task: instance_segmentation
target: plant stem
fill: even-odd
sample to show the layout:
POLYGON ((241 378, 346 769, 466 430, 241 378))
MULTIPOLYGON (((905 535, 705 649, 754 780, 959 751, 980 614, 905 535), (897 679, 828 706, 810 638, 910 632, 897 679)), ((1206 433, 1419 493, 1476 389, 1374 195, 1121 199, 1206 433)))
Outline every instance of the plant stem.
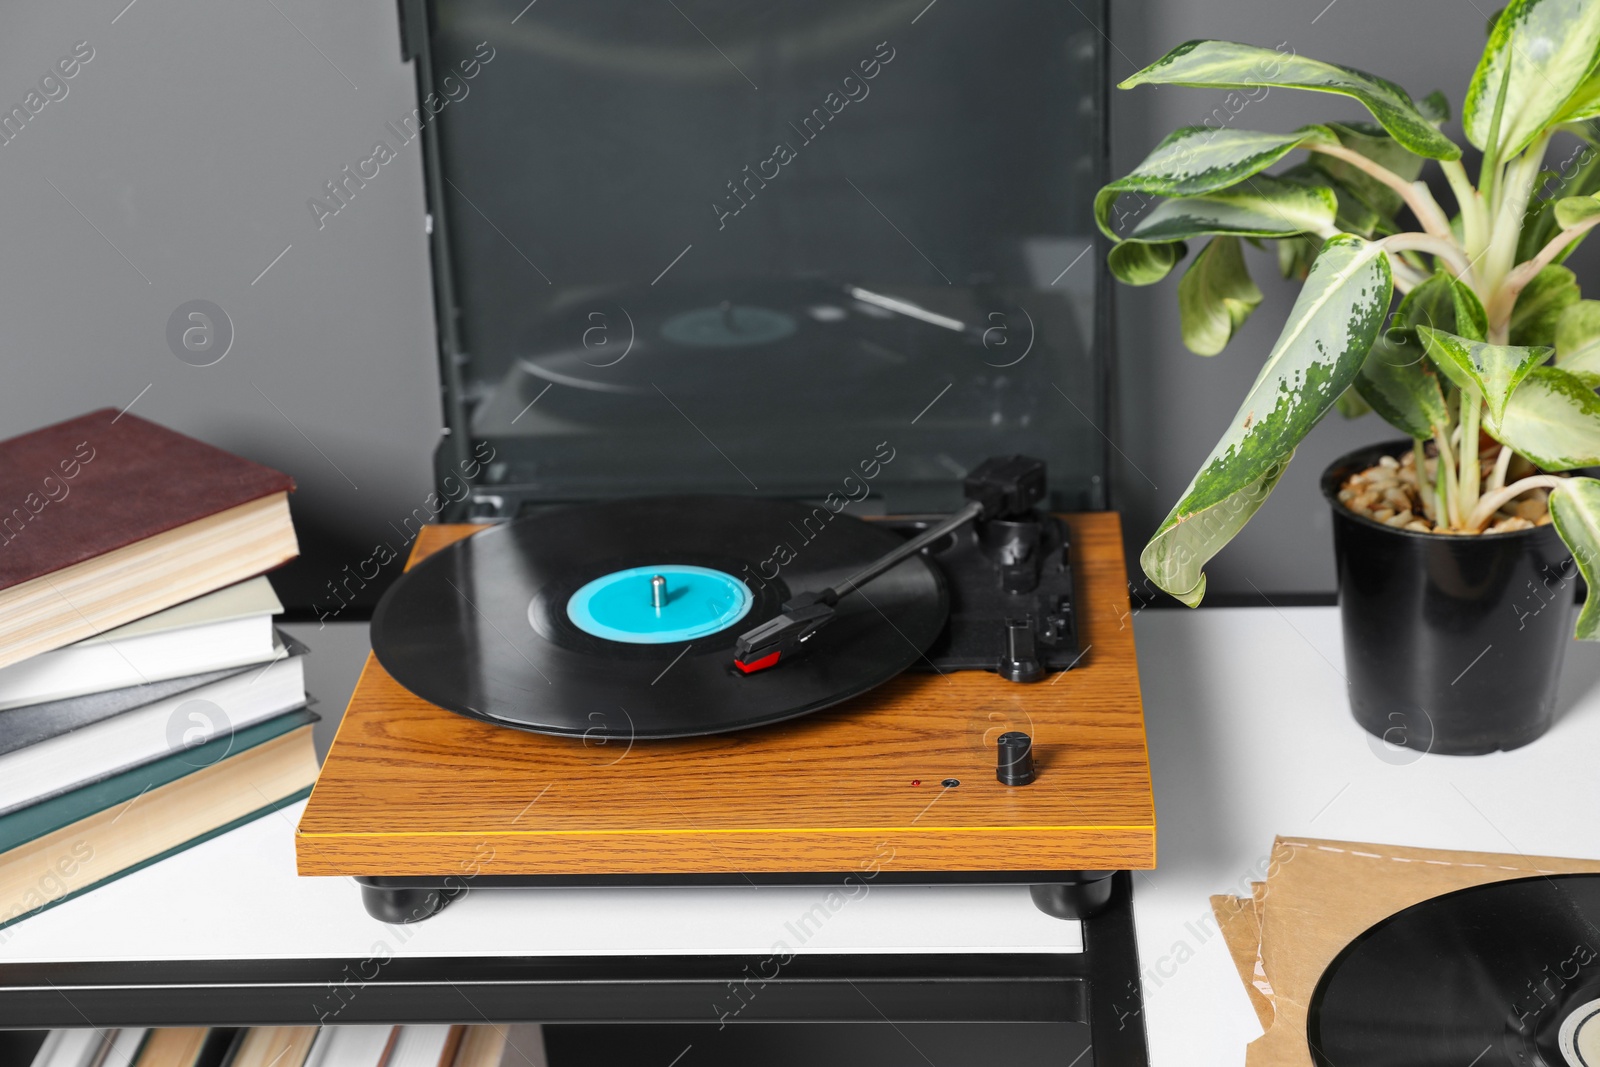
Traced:
POLYGON ((1486 484, 1486 492, 1492 492, 1497 491, 1504 487, 1506 477, 1510 462, 1514 454, 1511 448, 1502 444, 1495 466, 1486 484))
POLYGON ((1457 276, 1475 289, 1472 267, 1464 251, 1452 240, 1415 232, 1405 232, 1383 238, 1377 243, 1388 251, 1399 252, 1407 250, 1415 250, 1430 254, 1448 262, 1457 276))
POLYGON ((1519 265, 1508 274, 1493 299, 1489 314, 1491 324, 1501 321, 1508 322, 1520 292, 1528 285, 1537 274, 1552 263, 1573 241, 1600 223, 1599 214, 1574 226, 1561 230, 1532 258, 1519 265))
POLYGON ((1436 526, 1450 527, 1451 523, 1449 511, 1446 505, 1449 498, 1448 488, 1449 482, 1445 465, 1441 456, 1437 463, 1434 489, 1435 507, 1435 515, 1430 518, 1436 526))
MULTIPOLYGON (((1512 271, 1526 207, 1533 190, 1550 136, 1546 134, 1535 139, 1526 152, 1507 165, 1503 186, 1500 190, 1487 248, 1478 273, 1485 288, 1479 294, 1486 304, 1498 301, 1500 296, 1496 291, 1512 271)), ((1509 304, 1505 313, 1509 317, 1509 304)))
POLYGON ((1482 404, 1479 398, 1464 391, 1461 396, 1462 414, 1462 435, 1459 460, 1460 498, 1459 511, 1464 515, 1473 513, 1480 497, 1481 464, 1479 458, 1479 430, 1482 404))
POLYGON ((1425 517, 1431 522, 1438 523, 1435 493, 1426 476, 1425 469, 1425 443, 1423 439, 1413 438, 1413 464, 1417 479, 1418 493, 1423 506, 1425 517))
POLYGON ((1482 255, 1487 243, 1487 220, 1483 202, 1478 192, 1472 185, 1464 167, 1459 160, 1441 161, 1441 167, 1455 195, 1462 221, 1464 243, 1469 260, 1482 255))
POLYGON ((1468 525, 1469 529, 1476 531, 1481 529, 1499 508, 1517 496, 1532 489, 1541 488, 1555 489, 1564 484, 1568 479, 1552 475, 1534 475, 1520 480, 1495 492, 1486 494, 1472 511, 1468 525))
POLYGON ((1427 275, 1404 263, 1391 258, 1391 266, 1393 282, 1396 289, 1403 295, 1408 293, 1426 280, 1427 275))
POLYGON ((1324 144, 1306 144, 1307 149, 1337 158, 1359 169, 1395 190, 1410 208, 1426 232, 1447 240, 1452 237, 1448 219, 1423 182, 1409 182, 1371 159, 1342 145, 1324 144))
POLYGON ((1448 433, 1436 427, 1435 432, 1435 441, 1438 452, 1438 492, 1445 505, 1441 510, 1447 526, 1458 529, 1461 524, 1461 514, 1456 483, 1456 472, 1448 433))
POLYGON ((1499 172, 1500 135, 1506 97, 1509 86, 1512 64, 1508 61, 1505 66, 1492 115, 1488 139, 1485 147, 1480 169, 1479 188, 1492 211, 1497 191, 1496 182, 1499 172))
POLYGON ((1486 150, 1480 169, 1478 188, 1484 204, 1486 222, 1492 219, 1495 212, 1502 168, 1498 161, 1493 159, 1486 150))

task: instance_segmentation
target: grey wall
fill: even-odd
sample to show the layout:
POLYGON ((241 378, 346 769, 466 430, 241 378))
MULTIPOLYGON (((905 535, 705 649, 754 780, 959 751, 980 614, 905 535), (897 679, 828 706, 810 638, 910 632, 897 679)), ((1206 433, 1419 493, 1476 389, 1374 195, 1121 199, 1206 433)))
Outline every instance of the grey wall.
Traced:
POLYGON ((93 47, 93 58, 0 151, 0 437, 101 406, 125 407, 169 425, 292 473, 300 486, 294 504, 303 540, 326 547, 290 572, 285 598, 300 600, 342 568, 366 558, 387 525, 419 505, 430 488, 432 451, 440 426, 420 160, 390 164, 319 232, 307 203, 341 168, 369 155, 385 124, 414 102, 411 70, 400 63, 395 0, 246 0, 234 3, 170 0, 66 0, 55 4, 10 4, 0 19, 0 105, 9 110, 80 40, 93 47), (196 298, 215 302, 232 318, 236 339, 221 362, 200 368, 177 359, 166 340, 167 319, 178 305, 196 298))
MULTIPOLYGON (((95 56, 0 152, 0 437, 104 405, 133 410, 293 473, 300 486, 295 508, 306 541, 326 546, 296 567, 287 596, 303 602, 423 502, 440 425, 419 159, 388 166, 320 231, 305 203, 346 164, 354 164, 413 101, 412 71, 400 63, 394 0, 254 0, 225 4, 176 0, 67 0, 9 7, 0 34, 0 103, 9 110, 79 41, 89 41, 95 56), (173 309, 192 299, 212 300, 230 315, 237 335, 227 356, 211 367, 190 366, 170 351, 165 330, 173 309)), ((1190 355, 1179 342, 1172 279, 1148 290, 1121 290, 1120 502, 1134 549, 1162 518, 1228 420, 1271 344, 1295 292, 1260 254, 1254 271, 1268 298, 1227 352, 1210 360, 1190 355)), ((1334 0, 1114 0, 1112 71, 1120 79, 1188 37, 1215 36, 1273 45, 1387 74, 1419 94, 1441 87, 1457 102, 1483 38, 1482 14, 1459 0, 1334 0)), ((1315 489, 1316 473, 1335 454, 1388 433, 1374 418, 1347 424, 1335 417, 1314 431, 1272 500, 1211 569, 1211 590, 1222 593, 1329 591, 1333 584, 1326 510, 1315 489)), ((1115 168, 1126 171, 1172 126, 1206 119, 1225 93, 1148 87, 1114 95, 1115 168)), ((1244 126, 1279 130, 1326 117, 1361 117, 1357 106, 1334 98, 1276 90, 1234 120, 1244 126)))

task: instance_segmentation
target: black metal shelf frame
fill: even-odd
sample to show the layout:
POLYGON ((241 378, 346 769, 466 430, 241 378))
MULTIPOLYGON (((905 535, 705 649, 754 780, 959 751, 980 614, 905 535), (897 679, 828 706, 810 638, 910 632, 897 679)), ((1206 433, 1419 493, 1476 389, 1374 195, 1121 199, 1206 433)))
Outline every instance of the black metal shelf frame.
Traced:
POLYGON ((1008 954, 803 955, 785 961, 747 956, 631 957, 420 957, 34 963, 0 964, 0 1029, 73 1027, 299 1025, 492 1022, 599 1023, 717 1023, 720 1003, 733 1025, 787 1022, 836 1023, 1084 1023, 1090 1027, 1096 1067, 1148 1067, 1128 873, 1121 872, 1109 907, 1083 924, 1085 943, 1082 953, 1008 954))

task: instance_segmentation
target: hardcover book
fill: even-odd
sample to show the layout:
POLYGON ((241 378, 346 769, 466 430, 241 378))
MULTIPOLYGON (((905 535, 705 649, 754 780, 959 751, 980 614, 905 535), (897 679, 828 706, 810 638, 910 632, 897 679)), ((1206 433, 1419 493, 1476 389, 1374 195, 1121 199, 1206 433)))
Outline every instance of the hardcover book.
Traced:
POLYGON ((180 748, 162 759, 0 817, 0 929, 39 910, 55 906, 99 886, 307 796, 316 777, 317 763, 311 740, 311 726, 319 717, 301 708, 191 748, 180 748))
POLYGON ((279 649, 280 661, 237 669, 177 692, 163 694, 136 706, 113 711, 112 692, 0 712, 0 815, 166 756, 179 747, 190 748, 306 704, 302 655, 306 648, 289 638, 279 649))
POLYGON ((0 442, 0 666, 77 641, 263 572, 292 558, 298 551, 286 501, 294 483, 287 475, 134 416, 107 408, 0 442))
POLYGON ((0 669, 0 710, 162 681, 173 678, 265 662, 280 654, 271 619, 284 610, 266 577, 260 576, 213 592, 77 642, 0 669))

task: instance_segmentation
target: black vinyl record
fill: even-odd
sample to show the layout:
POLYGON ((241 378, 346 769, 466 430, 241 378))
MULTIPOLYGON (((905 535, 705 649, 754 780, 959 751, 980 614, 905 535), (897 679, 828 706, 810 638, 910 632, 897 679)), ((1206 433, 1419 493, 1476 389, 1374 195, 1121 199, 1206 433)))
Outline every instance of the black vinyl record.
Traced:
POLYGON ((732 731, 787 719, 829 706, 879 685, 915 663, 944 627, 948 610, 943 578, 929 561, 915 555, 839 602, 837 616, 796 654, 770 669, 746 675, 734 667, 733 647, 738 634, 774 616, 792 594, 829 587, 902 542, 896 534, 824 507, 740 497, 689 496, 628 500, 557 508, 485 529, 428 557, 400 578, 378 604, 371 625, 372 646, 380 663, 400 684, 421 698, 464 715, 531 731, 598 738, 666 738, 732 731), (574 594, 598 579, 634 568, 701 568, 737 578, 750 594, 747 615, 715 633, 670 643, 630 644, 585 632, 568 614, 574 594))
POLYGON ((1311 998, 1307 1042, 1319 1067, 1600 1067, 1600 875, 1578 874, 1515 879, 1471 888, 1423 901, 1384 920, 1353 940, 1327 968, 1311 998))

